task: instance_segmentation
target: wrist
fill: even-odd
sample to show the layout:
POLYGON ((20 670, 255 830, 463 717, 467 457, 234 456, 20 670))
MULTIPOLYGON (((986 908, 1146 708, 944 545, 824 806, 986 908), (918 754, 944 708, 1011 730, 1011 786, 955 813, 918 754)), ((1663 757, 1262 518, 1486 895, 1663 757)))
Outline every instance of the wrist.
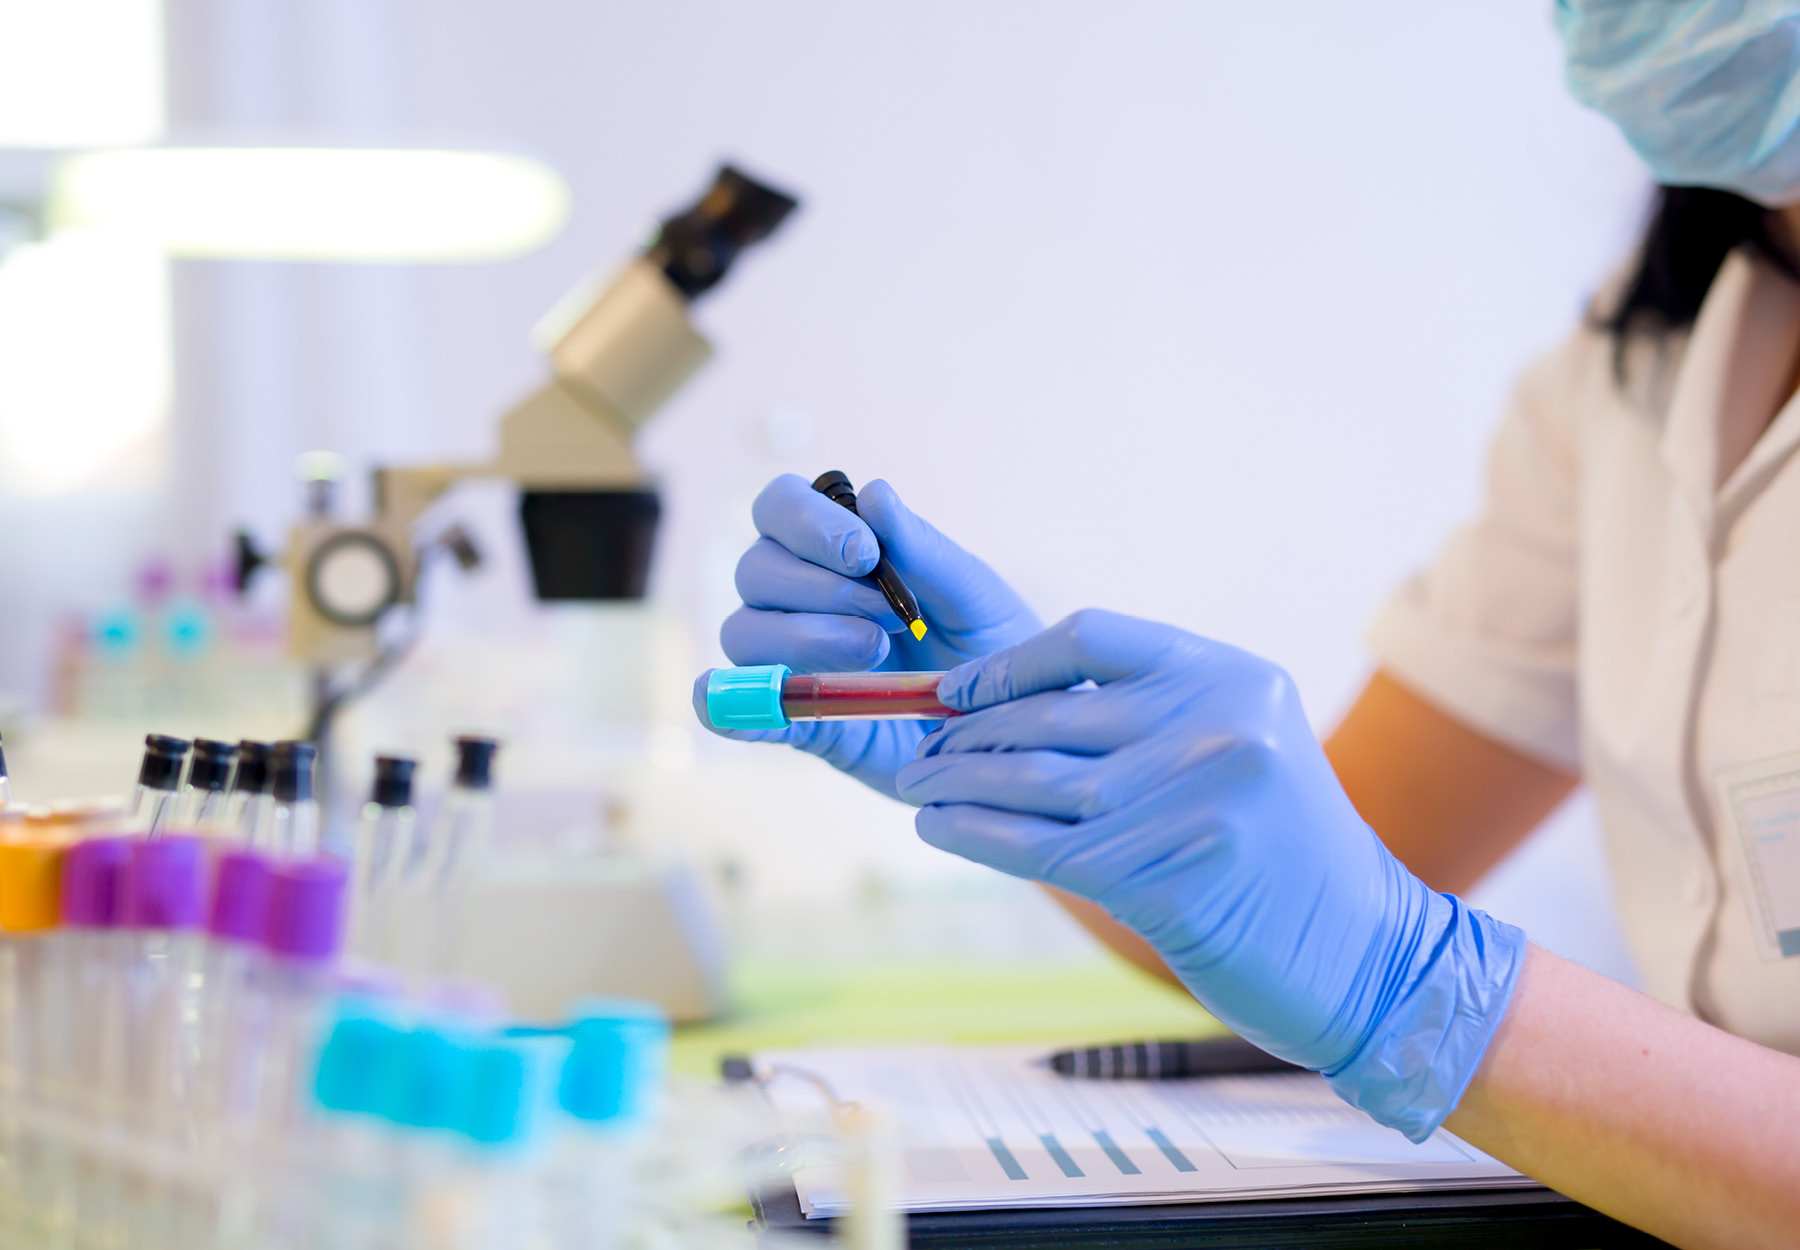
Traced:
POLYGON ((1451 895, 1432 893, 1419 884, 1426 905, 1401 948, 1410 952, 1392 978, 1398 994, 1367 1033, 1364 1042, 1345 1062, 1323 1073, 1339 1096, 1417 1143, 1430 1136, 1456 1107, 1475 1074, 1508 1009, 1525 960, 1528 943, 1524 933, 1451 895))

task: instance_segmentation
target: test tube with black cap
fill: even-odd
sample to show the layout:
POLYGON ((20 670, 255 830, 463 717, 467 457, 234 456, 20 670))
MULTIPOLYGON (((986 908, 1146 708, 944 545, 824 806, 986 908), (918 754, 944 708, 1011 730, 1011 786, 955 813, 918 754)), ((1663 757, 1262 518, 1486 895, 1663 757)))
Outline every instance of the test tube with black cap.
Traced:
POLYGON ((420 958, 427 972, 447 976, 458 964, 457 935, 461 932, 466 888, 487 857, 492 825, 492 764, 499 745, 494 739, 468 735, 455 738, 458 761, 454 782, 422 847, 409 861, 406 894, 419 903, 408 914, 419 919, 420 958))
POLYGON ((129 816, 129 829, 148 837, 156 837, 173 825, 180 808, 179 800, 184 766, 191 744, 188 740, 153 733, 146 736, 144 754, 129 816))
POLYGON ((458 757, 457 772, 431 843, 426 872, 433 887, 442 891, 477 868, 487 857, 492 825, 492 765, 500 743, 490 738, 466 735, 454 739, 458 757))
POLYGON ((405 756, 377 756, 373 788, 358 825, 354 850, 352 914, 353 944, 360 954, 380 960, 391 957, 394 896, 402 868, 411 852, 416 822, 413 804, 413 785, 416 761, 405 756))
POLYGON ((269 766, 273 748, 269 743, 241 739, 237 748, 237 760, 228 797, 226 826, 244 841, 259 846, 259 827, 268 805, 269 766))
POLYGON ((266 845, 278 854, 306 857, 317 853, 320 833, 320 814, 315 796, 313 769, 317 750, 312 742, 282 741, 275 744, 270 761, 270 803, 266 823, 268 830, 266 845))
POLYGON ((216 831, 224 829, 231 777, 238 748, 234 743, 198 738, 193 743, 192 759, 183 791, 182 820, 187 828, 198 831, 216 831))

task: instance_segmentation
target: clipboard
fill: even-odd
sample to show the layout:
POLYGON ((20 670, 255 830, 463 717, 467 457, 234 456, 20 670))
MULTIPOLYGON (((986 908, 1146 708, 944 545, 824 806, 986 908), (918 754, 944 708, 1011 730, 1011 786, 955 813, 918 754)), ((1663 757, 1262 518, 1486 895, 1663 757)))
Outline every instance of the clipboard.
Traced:
MULTIPOLYGON (((1175 1248, 1247 1247, 1256 1250, 1310 1246, 1349 1250, 1401 1247, 1410 1250, 1498 1250, 1526 1245, 1545 1250, 1643 1250, 1668 1244, 1541 1186, 1505 1189, 1451 1190, 1133 1205, 914 1212, 907 1217, 908 1245, 915 1250, 979 1247, 983 1250, 1168 1250, 1175 1248)), ((792 1183, 749 1195, 756 1235, 831 1237, 834 1220, 806 1217, 792 1183)), ((722 1075, 729 1083, 755 1079, 749 1060, 735 1057, 722 1061, 722 1075)))
MULTIPOLYGON (((1338 1250, 1508 1250, 1651 1250, 1668 1244, 1545 1188, 1525 1189, 1238 1201, 1169 1205, 919 1213, 907 1217, 909 1250, 1184 1250, 1293 1250, 1298 1246, 1338 1250)), ((833 1220, 804 1218, 796 1192, 790 1186, 751 1196, 752 1228, 761 1244, 763 1234, 831 1236, 833 1220)))

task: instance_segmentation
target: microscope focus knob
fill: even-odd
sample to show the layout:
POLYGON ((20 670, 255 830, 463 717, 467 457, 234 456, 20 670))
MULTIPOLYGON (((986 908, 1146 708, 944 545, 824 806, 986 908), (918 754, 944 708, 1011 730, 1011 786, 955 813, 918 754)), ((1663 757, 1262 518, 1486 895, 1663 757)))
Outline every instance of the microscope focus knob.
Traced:
POLYGON ((232 577, 235 590, 240 597, 247 593, 249 585, 257 570, 269 563, 269 557, 257 547, 252 536, 248 531, 240 529, 235 533, 232 577))

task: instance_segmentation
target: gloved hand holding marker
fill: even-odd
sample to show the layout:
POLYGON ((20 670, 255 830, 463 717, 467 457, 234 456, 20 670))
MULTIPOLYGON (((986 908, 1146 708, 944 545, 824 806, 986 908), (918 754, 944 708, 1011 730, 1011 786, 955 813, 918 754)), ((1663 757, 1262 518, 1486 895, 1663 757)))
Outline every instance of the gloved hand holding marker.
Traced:
MULTIPOLYGON (((938 719, 950 714, 934 697, 940 673, 850 673, 794 675, 784 663, 712 670, 702 675, 705 685, 703 720, 712 728, 763 731, 785 729, 794 720, 905 720, 938 719)), ((877 544, 878 555, 870 576, 913 640, 922 642, 928 631, 915 596, 877 544)), ((856 516, 857 498, 845 474, 832 470, 815 479, 811 488, 856 516)))
MULTIPOLYGON (((796 673, 940 671, 1036 634, 1042 626, 1017 594, 987 566, 907 508, 890 485, 880 479, 866 484, 852 513, 799 477, 788 473, 776 478, 756 497, 751 515, 761 537, 743 554, 735 574, 743 604, 722 626, 719 640, 728 658, 736 665, 782 665, 796 673), (869 577, 884 558, 930 610, 929 632, 917 639, 869 577)), ((896 770, 913 759, 929 725, 925 720, 793 720, 784 727, 732 728, 713 721, 707 711, 708 673, 697 678, 692 697, 698 718, 716 733, 739 740, 784 743, 817 756, 891 798, 896 770)))

